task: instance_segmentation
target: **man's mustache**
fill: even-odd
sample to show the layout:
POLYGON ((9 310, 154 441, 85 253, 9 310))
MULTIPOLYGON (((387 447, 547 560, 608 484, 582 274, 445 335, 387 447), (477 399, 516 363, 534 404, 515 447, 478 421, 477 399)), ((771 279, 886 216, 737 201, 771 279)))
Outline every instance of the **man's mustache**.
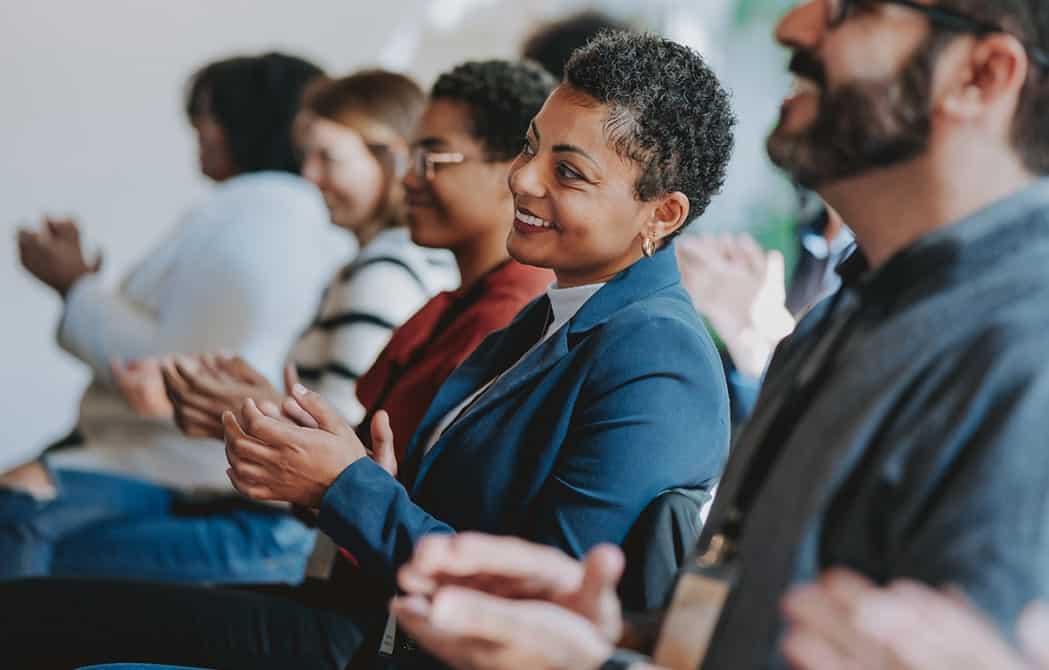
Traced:
POLYGON ((824 68, 822 64, 811 51, 794 51, 788 67, 790 72, 798 76, 812 81, 823 88, 826 81, 824 68))

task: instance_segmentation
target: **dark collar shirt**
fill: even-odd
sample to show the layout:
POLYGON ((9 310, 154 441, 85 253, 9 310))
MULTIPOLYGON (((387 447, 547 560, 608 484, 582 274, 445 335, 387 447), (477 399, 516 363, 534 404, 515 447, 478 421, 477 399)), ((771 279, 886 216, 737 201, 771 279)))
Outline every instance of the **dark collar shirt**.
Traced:
POLYGON ((776 456, 742 523, 737 581, 722 614, 703 668, 784 668, 778 646, 784 630, 778 603, 790 587, 813 579, 828 566, 846 566, 882 583, 905 577, 936 585, 956 584, 1004 630, 1011 630, 1018 614, 1029 601, 1049 591, 1049 181, 1042 181, 921 239, 872 272, 858 253, 841 266, 843 285, 838 294, 812 311, 775 355, 752 418, 735 445, 700 547, 722 527, 759 452, 776 456))

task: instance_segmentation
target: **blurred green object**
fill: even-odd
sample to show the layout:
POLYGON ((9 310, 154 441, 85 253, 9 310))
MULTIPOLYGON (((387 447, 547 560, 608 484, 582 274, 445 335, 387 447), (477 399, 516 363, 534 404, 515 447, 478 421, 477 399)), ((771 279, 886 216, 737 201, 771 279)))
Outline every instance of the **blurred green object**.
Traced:
POLYGON ((775 21, 791 7, 796 4, 795 0, 737 0, 734 17, 735 24, 740 27, 756 21, 765 22, 775 21))

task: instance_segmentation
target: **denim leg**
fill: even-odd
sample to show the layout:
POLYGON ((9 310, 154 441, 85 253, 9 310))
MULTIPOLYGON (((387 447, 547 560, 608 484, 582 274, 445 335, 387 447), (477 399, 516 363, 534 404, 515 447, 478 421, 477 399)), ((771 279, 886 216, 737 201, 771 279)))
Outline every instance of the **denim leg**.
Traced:
POLYGON ((76 670, 199 670, 185 666, 174 666, 147 664, 132 664, 119 663, 112 664, 85 666, 76 670))
POLYGON ((41 501, 26 493, 0 488, 0 579, 50 575, 54 545, 65 536, 103 521, 143 514, 160 514, 171 508, 172 492, 162 487, 138 480, 101 473, 54 468, 51 472, 57 491, 56 498, 41 501))
POLYGON ((201 516, 183 516, 167 514, 116 519, 93 525, 77 533, 66 535, 55 547, 50 569, 53 576, 144 580, 179 583, 239 584, 244 583, 300 583, 304 577, 305 567, 315 541, 315 532, 287 513, 284 509, 245 504, 224 511, 201 516))

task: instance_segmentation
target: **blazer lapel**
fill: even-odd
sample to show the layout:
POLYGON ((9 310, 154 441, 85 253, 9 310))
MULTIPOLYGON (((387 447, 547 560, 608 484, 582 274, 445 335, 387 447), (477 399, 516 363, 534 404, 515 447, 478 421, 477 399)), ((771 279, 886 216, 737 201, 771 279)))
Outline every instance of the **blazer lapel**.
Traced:
POLYGON ((474 392, 506 369, 521 357, 536 340, 549 309, 549 302, 545 295, 526 306, 507 328, 491 335, 452 373, 439 390, 419 425, 405 454, 405 461, 403 465, 404 483, 409 486, 418 476, 413 470, 420 465, 425 456, 422 452, 439 423, 474 392))
MULTIPOLYGON (((458 432, 476 425, 474 420, 536 378, 544 374, 568 353, 579 335, 603 323, 616 312, 631 304, 680 281, 673 243, 656 252, 655 257, 642 259, 610 281, 588 300, 570 321, 494 384, 449 428, 426 454, 419 453, 438 422, 474 391, 516 363, 537 340, 549 307, 548 297, 544 296, 535 302, 502 334, 502 339, 491 353, 476 361, 467 361, 461 370, 464 383, 448 390, 448 399, 440 404, 435 400, 411 449, 420 467, 413 474, 411 490, 415 492, 434 462, 448 444, 456 440, 458 432)), ((439 397, 446 396, 443 387, 439 397)))

